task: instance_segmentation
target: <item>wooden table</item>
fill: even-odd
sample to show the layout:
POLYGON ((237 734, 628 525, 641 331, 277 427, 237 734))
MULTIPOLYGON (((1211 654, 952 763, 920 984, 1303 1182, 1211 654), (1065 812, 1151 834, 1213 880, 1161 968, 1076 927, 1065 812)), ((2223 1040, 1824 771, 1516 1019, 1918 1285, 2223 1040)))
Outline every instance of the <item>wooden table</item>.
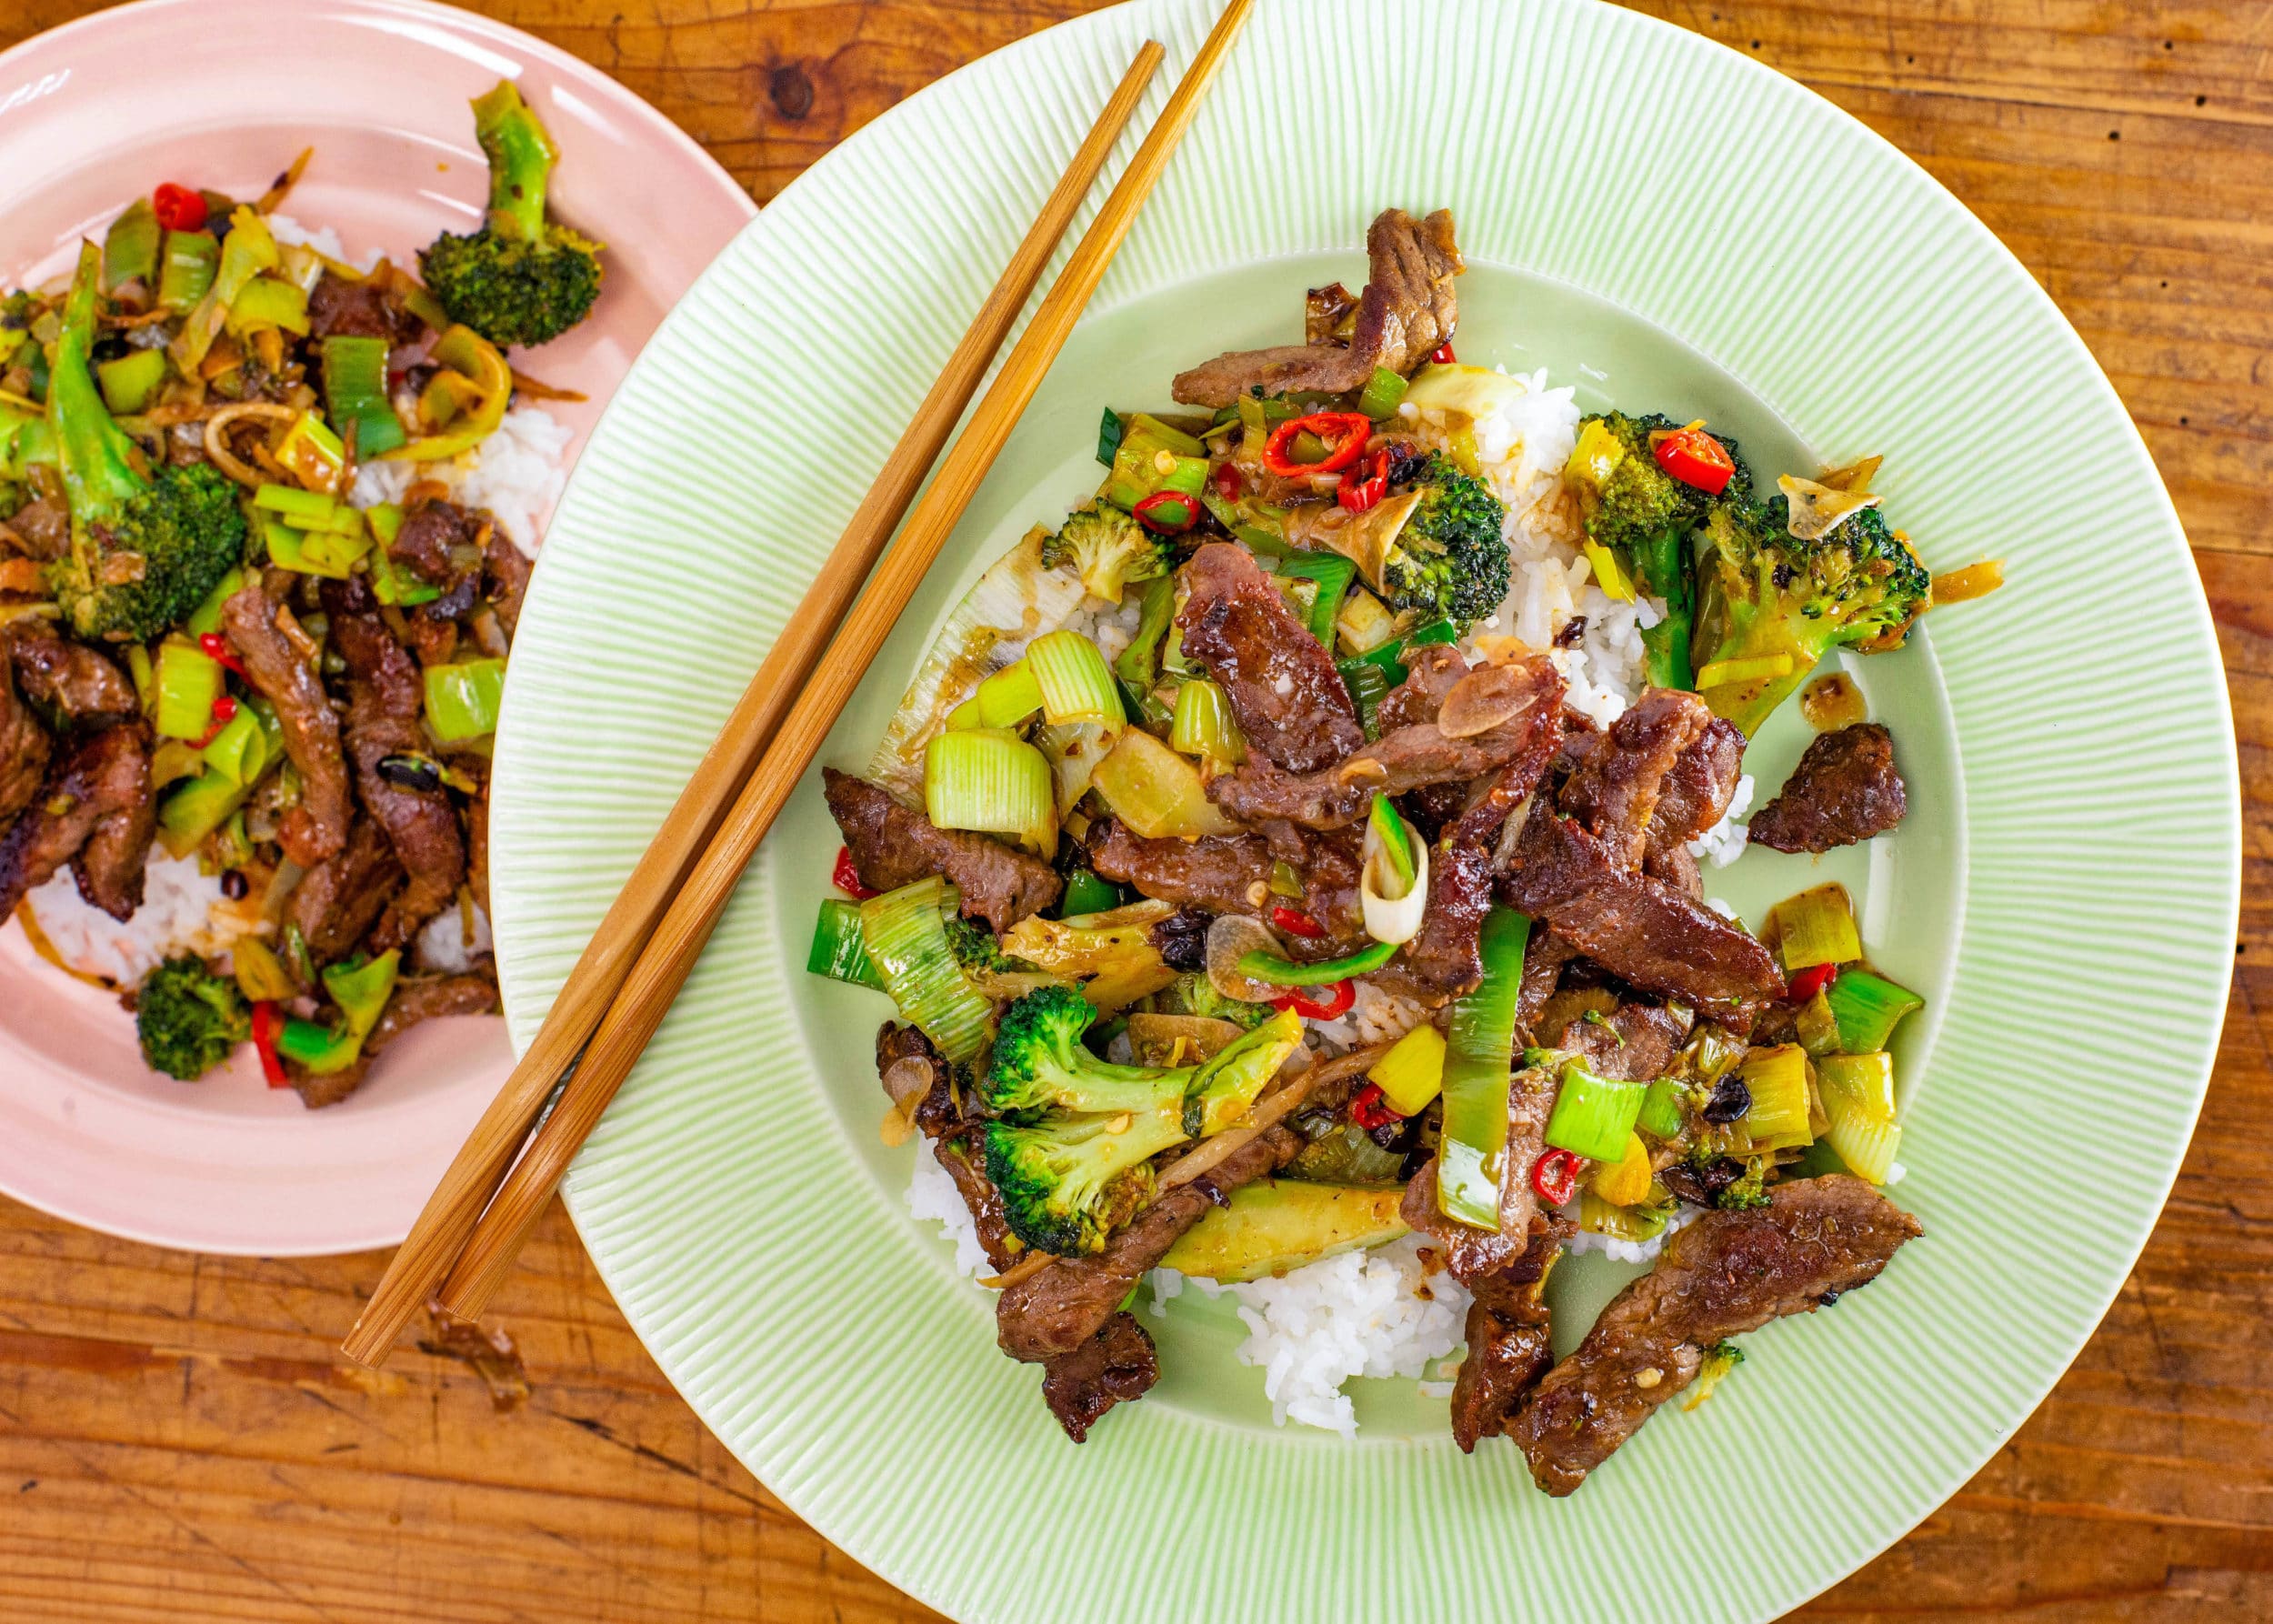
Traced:
MULTIPOLYGON (((1975 1480, 1903 1542, 1807 1610, 1857 1619, 1927 1613, 2168 1620, 2273 1618, 2273 5, 2069 0, 1650 1, 1646 8, 1757 55, 1827 95, 1911 153, 1995 229, 2049 289, 2113 376, 2158 458, 2191 535, 2227 660, 2243 754, 2248 886, 2222 1058, 2192 1151, 2154 1238, 2102 1328, 2045 1405, 1975 1480)), ((463 1359, 406 1349, 378 1377, 344 1367, 333 1346, 383 1258, 269 1262, 187 1257, 96 1237, 0 1200, 0 1619, 123 1620, 902 1619, 930 1617, 806 1529, 706 1432, 633 1338, 556 1208, 494 1316, 518 1345, 531 1390, 509 1409, 463 1359)), ((489 0, 486 8, 603 65, 691 130, 764 201, 847 133, 929 79, 1082 7, 1078 0, 788 0, 722 7, 708 0, 489 0)), ((15 0, 0 17, 3 44, 93 8, 80 0, 15 0)), ((2123 1064, 2128 1025, 2109 1029, 2109 1063, 2123 1064)))

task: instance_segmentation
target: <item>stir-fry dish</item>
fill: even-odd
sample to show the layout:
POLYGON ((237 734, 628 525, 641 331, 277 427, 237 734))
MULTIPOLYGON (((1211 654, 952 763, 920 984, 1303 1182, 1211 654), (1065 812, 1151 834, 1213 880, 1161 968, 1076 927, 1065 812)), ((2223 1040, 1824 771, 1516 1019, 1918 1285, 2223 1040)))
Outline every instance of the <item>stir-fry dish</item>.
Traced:
MULTIPOLYGON (((1218 356, 1173 378, 1177 411, 1104 413, 1096 496, 996 563, 948 621, 865 777, 825 773, 844 847, 810 951, 814 971, 886 991, 899 1007, 876 1043, 888 1138, 928 1140, 910 1205, 959 1230, 996 1300, 1002 1350, 1044 1368, 1043 1396, 1074 1440, 1157 1377, 1136 1289, 1236 1291, 1278 1415, 1349 1431, 1348 1376, 1435 1377, 1461 1448, 1507 1436, 1547 1492, 1567 1495, 1670 1398, 1699 1398, 1738 1357, 1737 1338, 1870 1282, 1920 1226, 1885 1198, 1901 1135, 1889 1039, 1920 998, 1870 968, 1845 890, 1824 885, 1782 902, 1757 933, 1710 903, 1704 873, 1742 847, 1747 738, 1792 695, 1823 729, 1749 838, 1817 853, 1894 828, 1907 805, 1888 730, 1866 717, 1844 657, 1898 647, 1938 590, 1870 488, 1878 459, 1759 481, 1728 436, 1672 416, 1579 413, 1572 390, 1458 362, 1453 220, 1389 210, 1371 226, 1367 286, 1309 290, 1304 344, 1218 356), (1544 1282, 1572 1247, 1653 1262, 1557 1364, 1544 1282)), ((1984 590, 1995 566, 1978 566, 1938 596, 1984 590)))
POLYGON ((99 244, 83 243, 67 286, 15 291, 0 303, 0 907, 57 967, 123 991, 151 1068, 194 1080, 251 1042, 271 1087, 293 1087, 310 1108, 345 1099, 381 1052, 420 1021, 497 1008, 486 916, 488 757, 539 510, 556 490, 566 427, 516 397, 557 394, 516 375, 505 347, 545 342, 585 318, 600 290, 599 248, 547 219, 545 195, 556 149, 512 85, 476 101, 476 135, 491 164, 491 208, 477 232, 441 236, 419 256, 424 279, 383 259, 353 265, 329 229, 312 232, 281 211, 310 154, 250 203, 170 181, 123 208, 99 244))

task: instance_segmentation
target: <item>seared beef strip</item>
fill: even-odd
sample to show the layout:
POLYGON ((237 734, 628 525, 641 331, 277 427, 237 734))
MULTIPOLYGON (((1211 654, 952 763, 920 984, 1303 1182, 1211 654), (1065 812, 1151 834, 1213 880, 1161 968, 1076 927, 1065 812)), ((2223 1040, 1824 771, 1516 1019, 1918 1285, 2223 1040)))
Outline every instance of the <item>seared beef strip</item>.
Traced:
POLYGON ((1407 667, 1407 678, 1383 697, 1375 709, 1377 732, 1387 735, 1409 726, 1436 722, 1446 697, 1472 669, 1458 650, 1450 645, 1426 645, 1402 657, 1407 667))
POLYGON ((1518 1028, 1528 1031, 1557 988, 1565 966, 1576 956, 1576 951, 1536 921, 1527 944, 1521 986, 1517 1004, 1518 1028))
POLYGON ((141 867, 154 827, 146 732, 137 723, 113 727, 78 738, 53 757, 31 805, 0 837, 0 922, 11 916, 26 893, 49 880, 66 862, 72 862, 85 900, 122 920, 131 917, 141 898, 141 867), (82 867, 75 860, 99 839, 88 863, 82 867))
POLYGON ((287 1074, 307 1109, 338 1104, 359 1087, 378 1055, 415 1027, 433 1018, 495 1014, 500 1007, 496 986, 482 974, 408 977, 399 980, 383 1013, 365 1040, 355 1062, 337 1072, 323 1075, 309 1074, 287 1060, 287 1074))
POLYGON ((878 1031, 875 1050, 878 1070, 889 1096, 895 1066, 920 1068, 917 1077, 906 1086, 926 1090, 914 1119, 929 1142, 936 1160, 949 1174, 971 1215, 979 1242, 992 1266, 1000 1272, 1017 1259, 999 1196, 985 1169, 978 1144, 970 1133, 982 1120, 966 1111, 967 1098, 959 1099, 954 1087, 954 1073, 943 1056, 918 1028, 886 1021, 878 1031))
POLYGON ((1298 619, 1249 552, 1232 543, 1203 545, 1179 572, 1187 599, 1177 618, 1185 656, 1203 665, 1226 695, 1254 760, 1295 773, 1311 773, 1341 760, 1366 742, 1355 704, 1328 652, 1298 619))
POLYGON ((325 271, 308 296, 307 312, 310 336, 317 340, 335 335, 383 338, 392 346, 406 344, 416 337, 422 325, 401 306, 383 284, 368 280, 352 280, 325 271))
POLYGON ((141 703, 130 680, 109 657, 90 646, 40 631, 18 631, 10 642, 9 653, 16 681, 26 698, 57 712, 73 725, 106 725, 134 718, 141 713, 141 703))
POLYGON ((474 514, 448 501, 436 499, 422 502, 406 514, 388 551, 390 559, 434 586, 448 586, 465 571, 455 553, 473 548, 481 524, 474 514))
POLYGON ((1133 886, 1145 897, 1197 907, 1214 914, 1237 913, 1263 918, 1291 899, 1273 894, 1269 887, 1276 861, 1288 861, 1305 883, 1299 907, 1325 927, 1329 943, 1354 942, 1364 937, 1359 886, 1362 846, 1350 830, 1317 834, 1283 826, 1266 831, 1186 839, 1138 837, 1114 817, 1093 824, 1086 840, 1090 866, 1100 877, 1133 886))
POLYGON ((1473 842, 1442 845, 1430 853, 1429 889, 1420 929, 1391 963, 1371 978, 1387 991, 1432 1007, 1441 1007, 1481 983, 1483 967, 1480 954, 1480 927, 1491 904, 1493 881, 1488 847, 1473 842))
POLYGON ((1524 1251, 1506 1268, 1465 1280, 1473 1297, 1465 1322, 1466 1356, 1455 1378, 1450 1419, 1455 1440, 1465 1452, 1472 1452, 1479 1439, 1500 1435, 1520 1403, 1552 1366, 1551 1318, 1543 1296, 1547 1277, 1574 1228, 1567 1220, 1544 1215, 1534 1218, 1524 1251))
POLYGON ((1084 1443, 1091 1427, 1116 1404, 1139 1399, 1159 1378, 1157 1351, 1149 1335, 1129 1312, 1113 1313, 1096 1333, 1072 1352, 1046 1360, 1042 1391, 1046 1402, 1071 1441, 1084 1443))
POLYGON ((1498 888, 1502 900, 1550 928, 1577 951, 1633 986, 1708 1010, 1729 1012, 1785 995, 1785 983, 1774 957, 1757 939, 1714 911, 1661 880, 1620 865, 1608 847, 1573 819, 1538 807, 1528 820, 1498 888))
POLYGON ((1688 747, 1675 758, 1660 787, 1655 812, 1647 827, 1646 869, 1661 855, 1684 851, 1687 844, 1710 831, 1726 815, 1741 773, 1745 740, 1741 731, 1722 718, 1713 717, 1688 747))
POLYGON ((1817 853, 1865 840, 1897 826, 1907 810, 1906 788, 1896 768, 1890 733, 1880 724, 1863 722, 1814 737, 1777 797, 1748 819, 1750 841, 1779 851, 1817 853))
POLYGON ((1713 718, 1697 696, 1679 689, 1653 688, 1612 724, 1604 738, 1572 774, 1558 794, 1560 808, 1592 832, 1620 867, 1639 867, 1646 850, 1649 830, 1665 787, 1677 761, 1699 739, 1713 718))
POLYGON ((6 521, 8 528, 23 545, 27 556, 43 562, 55 562, 68 555, 71 546, 71 523, 67 506, 61 500, 36 496, 17 509, 6 521))
POLYGON ((1576 1052, 1594 1074, 1613 1080, 1652 1080, 1668 1072, 1694 1021, 1661 1007, 1627 1001, 1602 1019, 1574 1018, 1559 1033, 1544 1035, 1545 1046, 1576 1052))
POLYGON ((9 661, 0 658, 0 824, 5 824, 33 801, 44 778, 51 752, 51 740, 44 726, 18 697, 9 661))
POLYGON ((226 600, 222 612, 222 631, 244 667, 248 683, 275 707, 288 757, 303 779, 302 799, 282 818, 278 837, 287 855, 305 867, 312 867, 335 854, 345 842, 351 814, 347 769, 341 749, 338 722, 315 668, 279 628, 278 616, 288 613, 258 585, 248 585, 226 600))
POLYGON ((427 748, 422 720, 425 685, 416 664, 391 634, 361 580, 325 581, 322 596, 330 620, 330 638, 347 668, 346 745, 355 768, 357 794, 371 816, 386 832, 406 875, 406 884, 388 902, 368 941, 372 951, 384 952, 408 944, 422 927, 455 898, 466 877, 466 855, 456 814, 446 790, 409 788, 382 775, 379 764, 391 756, 424 753, 427 748))
POLYGON ((1036 1273, 1004 1288, 997 1300, 998 1342, 1006 1353, 1024 1362, 1041 1362, 1072 1353, 1098 1331, 1133 1287, 1212 1206, 1237 1188, 1274 1172, 1293 1158, 1307 1141, 1282 1122, 1238 1148, 1202 1178, 1168 1190, 1107 1238, 1103 1251, 1090 1257, 1056 1258, 1036 1273))
POLYGON ((1567 1496, 1665 1402, 1689 1385, 1713 1346, 1793 1313, 1805 1312, 1876 1278, 1902 1244, 1923 1232, 1921 1225, 1860 1179, 1836 1175, 1776 1185, 1766 1208, 1707 1213, 1669 1238, 1653 1272, 1631 1284, 1606 1308, 1582 1343, 1539 1383, 1507 1429, 1526 1456, 1535 1479, 1550 1496, 1567 1496))
POLYGON ((307 871, 292 892, 289 912, 314 959, 321 966, 345 957, 362 940, 404 879, 404 870, 385 832, 370 817, 357 816, 341 851, 307 871))
POLYGON ((1437 210, 1422 222, 1394 207, 1377 216, 1367 232, 1369 281, 1359 301, 1355 330, 1347 348, 1330 344, 1283 346, 1223 355, 1176 376, 1171 394, 1180 403, 1221 408, 1254 390, 1268 395, 1295 391, 1340 392, 1362 387, 1377 366, 1407 374, 1451 339, 1457 318, 1454 278, 1463 268, 1449 211, 1437 210))
POLYGON ((1048 864, 980 833, 938 830, 918 812, 902 806, 883 788, 833 768, 823 769, 826 797, 864 885, 878 891, 896 889, 933 874, 941 874, 959 888, 963 914, 985 919, 996 934, 1057 902, 1064 883, 1048 864))
POLYGON ((150 774, 150 738, 146 727, 139 721, 111 726, 94 737, 98 762, 90 777, 89 798, 97 812, 92 829, 71 860, 76 887, 85 901, 122 922, 133 917, 143 900, 145 866, 156 830, 155 802, 150 774))
POLYGON ((518 617, 533 568, 533 563, 504 532, 501 526, 491 525, 484 556, 482 593, 490 601, 507 637, 516 635, 518 617))
MULTIPOLYGON (((1327 769, 1301 773, 1281 769, 1254 756, 1239 767, 1209 782, 1210 799, 1242 822, 1275 817, 1321 829, 1343 827, 1365 817, 1376 790, 1395 797, 1428 784, 1473 780, 1525 757, 1560 728, 1562 677, 1544 656, 1510 665, 1487 666, 1465 677, 1447 702, 1487 701, 1507 711, 1504 721, 1467 737, 1448 737, 1436 720, 1399 727, 1327 769)), ((1542 753, 1537 767, 1543 771, 1548 758, 1542 753)))

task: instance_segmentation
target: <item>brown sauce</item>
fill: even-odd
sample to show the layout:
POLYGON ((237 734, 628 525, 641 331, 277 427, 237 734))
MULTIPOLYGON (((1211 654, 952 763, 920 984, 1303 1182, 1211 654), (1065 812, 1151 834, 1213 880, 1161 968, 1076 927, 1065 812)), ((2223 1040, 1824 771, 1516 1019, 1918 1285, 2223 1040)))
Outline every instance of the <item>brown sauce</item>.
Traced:
POLYGON ((1800 710, 1812 727, 1819 732, 1829 732, 1867 719, 1867 705, 1853 680, 1844 673, 1836 672, 1817 678, 1805 687, 1800 697, 1800 710))

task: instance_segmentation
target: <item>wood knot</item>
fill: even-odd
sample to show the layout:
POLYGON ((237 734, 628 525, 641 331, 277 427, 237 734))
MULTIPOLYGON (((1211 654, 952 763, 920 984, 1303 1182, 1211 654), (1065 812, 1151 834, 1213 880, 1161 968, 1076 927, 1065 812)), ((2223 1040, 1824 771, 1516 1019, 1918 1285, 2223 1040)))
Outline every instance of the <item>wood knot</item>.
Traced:
POLYGON ((802 120, 810 113, 815 98, 815 90, 812 81, 800 65, 791 63, 774 68, 769 78, 769 96, 779 114, 789 120, 802 120))

